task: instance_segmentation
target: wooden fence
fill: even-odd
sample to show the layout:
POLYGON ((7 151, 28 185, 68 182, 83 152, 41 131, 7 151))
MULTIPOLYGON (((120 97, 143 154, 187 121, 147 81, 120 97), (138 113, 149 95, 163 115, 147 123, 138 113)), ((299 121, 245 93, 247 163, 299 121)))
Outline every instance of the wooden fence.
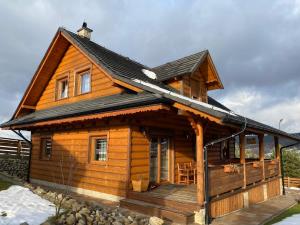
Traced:
POLYGON ((0 138, 0 159, 5 158, 14 159, 16 158, 29 159, 30 151, 30 149, 28 143, 24 141, 12 139, 2 138, 0 138))
POLYGON ((284 179, 284 183, 286 187, 293 187, 300 188, 300 178, 295 178, 285 177, 284 179))

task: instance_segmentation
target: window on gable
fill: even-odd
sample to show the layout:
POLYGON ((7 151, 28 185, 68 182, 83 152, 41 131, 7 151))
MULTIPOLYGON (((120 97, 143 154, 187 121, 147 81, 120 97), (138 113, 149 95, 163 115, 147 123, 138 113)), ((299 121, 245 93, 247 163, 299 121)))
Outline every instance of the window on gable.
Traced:
POLYGON ((83 94, 91 92, 91 75, 90 70, 87 70, 82 72, 76 73, 76 78, 77 88, 76 93, 80 95, 81 94, 83 94))
POLYGON ((91 160, 94 161, 106 161, 107 159, 107 136, 97 136, 91 138, 91 160))
POLYGON ((41 159, 48 160, 51 158, 52 152, 52 138, 50 137, 43 137, 45 138, 41 138, 41 159))
POLYGON ((62 78, 57 81, 57 94, 56 92, 57 99, 63 99, 68 97, 68 78, 66 77, 64 78, 62 78))

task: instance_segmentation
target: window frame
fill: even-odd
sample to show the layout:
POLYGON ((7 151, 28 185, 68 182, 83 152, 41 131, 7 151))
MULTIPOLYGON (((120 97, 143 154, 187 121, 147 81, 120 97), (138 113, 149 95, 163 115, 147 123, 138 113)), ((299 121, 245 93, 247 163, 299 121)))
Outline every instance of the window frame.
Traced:
POLYGON ((70 81, 69 77, 70 79, 69 73, 66 73, 62 74, 58 76, 57 76, 56 80, 55 95, 55 99, 56 101, 68 99, 70 97, 69 93, 70 95, 69 87, 70 89, 70 81), (60 90, 61 92, 60 87, 60 83, 64 81, 67 81, 67 96, 62 98, 60 97, 61 95, 60 90))
POLYGON ((74 96, 78 96, 88 94, 92 92, 92 65, 86 65, 88 66, 81 67, 77 69, 74 70, 74 83, 75 81, 74 87, 75 85, 74 92, 74 96), (81 92, 82 81, 81 79, 82 75, 86 74, 88 72, 89 74, 90 82, 89 91, 84 93, 81 92))
POLYGON ((53 140, 52 135, 48 135, 44 136, 40 136, 40 160, 48 161, 52 159, 53 151, 53 140), (51 152, 49 157, 48 158, 45 154, 44 144, 43 140, 47 140, 47 139, 51 141, 51 152))
POLYGON ((109 157, 109 133, 107 132, 100 133, 94 134, 89 135, 89 158, 88 156, 89 163, 94 164, 98 164, 107 165, 107 164, 109 157), (104 160, 95 160, 95 140, 97 139, 106 139, 106 159, 104 160))

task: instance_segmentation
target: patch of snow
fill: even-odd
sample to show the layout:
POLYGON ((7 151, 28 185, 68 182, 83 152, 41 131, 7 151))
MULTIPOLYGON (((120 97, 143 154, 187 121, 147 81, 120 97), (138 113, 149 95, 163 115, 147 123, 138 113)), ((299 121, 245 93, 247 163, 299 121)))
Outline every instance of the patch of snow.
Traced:
POLYGON ((152 71, 146 69, 142 69, 142 72, 148 77, 152 79, 157 79, 157 75, 152 71))
POLYGON ((224 110, 220 108, 207 103, 201 102, 197 100, 190 98, 174 92, 168 90, 160 87, 156 85, 145 82, 138 79, 133 79, 133 81, 149 87, 153 89, 157 90, 163 93, 165 93, 178 98, 185 100, 198 105, 221 112, 235 116, 237 116, 235 113, 224 110))
POLYGON ((300 190, 300 188, 294 187, 286 187, 286 189, 291 190, 300 190))
POLYGON ((25 188, 20 186, 14 185, 6 190, 0 191, 0 225, 18 225, 21 223, 26 222, 30 225, 38 225, 46 221, 48 217, 55 215, 55 206, 50 202, 33 193, 27 188, 25 188), (4 212, 8 215, 5 216, 1 216, 4 212))
POLYGON ((299 225, 300 218, 300 214, 295 214, 291 216, 286 218, 279 222, 274 224, 275 225, 299 225))

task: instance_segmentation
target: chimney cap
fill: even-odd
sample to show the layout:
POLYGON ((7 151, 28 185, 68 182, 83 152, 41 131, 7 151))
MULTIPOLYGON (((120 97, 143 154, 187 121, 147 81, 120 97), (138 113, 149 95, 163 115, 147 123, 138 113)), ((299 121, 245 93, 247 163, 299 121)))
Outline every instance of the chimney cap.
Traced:
POLYGON ((84 21, 81 28, 76 31, 79 32, 82 30, 85 30, 89 32, 93 32, 93 30, 87 27, 87 23, 85 22, 84 21))

